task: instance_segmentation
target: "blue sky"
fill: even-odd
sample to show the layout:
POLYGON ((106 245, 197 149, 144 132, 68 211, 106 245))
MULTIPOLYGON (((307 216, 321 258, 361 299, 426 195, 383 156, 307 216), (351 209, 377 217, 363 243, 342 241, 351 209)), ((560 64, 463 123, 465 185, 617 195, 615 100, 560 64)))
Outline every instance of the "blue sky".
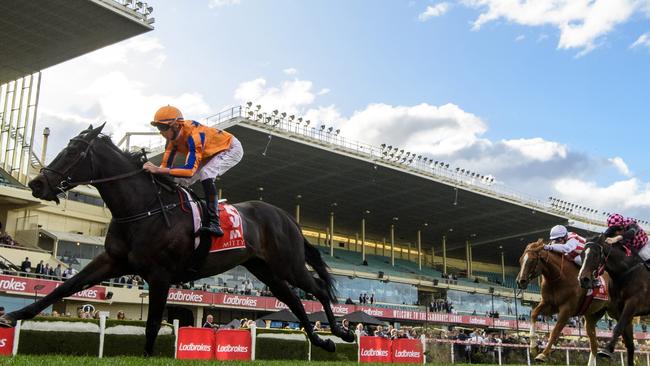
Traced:
POLYGON ((550 195, 592 207, 650 219, 650 171, 645 157, 650 99, 650 1, 620 0, 529 1, 507 0, 417 1, 312 1, 198 0, 183 3, 151 0, 156 20, 154 31, 51 68, 44 72, 39 119, 41 126, 50 125, 55 135, 50 155, 83 126, 105 120, 117 140, 127 131, 148 131, 147 122, 157 107, 169 103, 180 107, 188 117, 199 119, 228 106, 252 100, 271 110, 278 108, 339 127, 344 137, 376 144, 384 142, 497 177, 497 183, 542 199, 550 195))

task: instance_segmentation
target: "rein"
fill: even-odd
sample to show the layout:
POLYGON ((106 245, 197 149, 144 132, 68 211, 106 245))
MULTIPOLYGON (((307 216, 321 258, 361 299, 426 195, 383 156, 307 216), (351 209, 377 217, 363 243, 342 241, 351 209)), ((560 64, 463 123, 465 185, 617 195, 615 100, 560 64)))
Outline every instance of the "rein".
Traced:
MULTIPOLYGON (((544 250, 546 254, 546 258, 542 258, 542 256, 539 252, 535 261, 534 268, 536 269, 541 258, 543 262, 547 264, 551 263, 549 258, 550 254, 549 252, 544 250)), ((564 263, 565 261, 564 256, 561 256, 560 272, 558 277, 554 279, 549 279, 548 282, 550 283, 555 282, 563 278, 563 273, 564 263)), ((528 274, 527 282, 530 282, 537 275, 534 275, 534 271, 531 271, 533 272, 528 274)), ((544 249, 539 249, 539 251, 538 252, 543 250, 544 249)))
MULTIPOLYGON (((79 137, 75 137, 70 140, 86 144, 85 150, 80 154, 76 158, 63 173, 48 167, 42 167, 41 172, 51 172, 63 178, 56 187, 52 187, 49 179, 45 175, 45 180, 52 191, 59 191, 63 193, 79 185, 94 184, 104 183, 124 179, 144 172, 145 170, 141 168, 128 172, 105 178, 91 179, 84 181, 73 181, 69 175, 71 171, 75 170, 82 161, 88 157, 90 158, 91 175, 94 175, 93 152, 92 148, 97 136, 95 136, 89 142, 79 137)), ((168 217, 167 212, 182 204, 180 203, 175 203, 164 205, 161 196, 161 185, 157 182, 152 173, 150 173, 152 183, 157 189, 157 199, 160 207, 156 209, 143 212, 133 215, 125 217, 113 217, 112 221, 119 224, 137 221, 160 214, 162 214, 168 228, 172 228, 168 217)))

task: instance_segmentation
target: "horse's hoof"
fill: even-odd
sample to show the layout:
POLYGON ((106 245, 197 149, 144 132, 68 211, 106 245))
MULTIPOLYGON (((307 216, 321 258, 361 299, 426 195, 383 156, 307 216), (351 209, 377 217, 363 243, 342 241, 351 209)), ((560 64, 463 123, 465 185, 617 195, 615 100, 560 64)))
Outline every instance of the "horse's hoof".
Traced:
POLYGON ((348 332, 343 333, 340 338, 344 341, 350 343, 354 342, 356 339, 355 335, 352 331, 348 331, 348 332))
POLYGON ((613 355, 611 351, 610 353, 608 350, 602 349, 604 350, 600 350, 597 352, 597 356, 602 358, 611 359, 613 355))
POLYGON ((13 317, 11 317, 7 314, 6 314, 1 317, 0 318, 0 327, 5 328, 10 328, 15 326, 17 322, 16 321, 13 317))
POLYGON ((545 355, 543 354, 538 354, 534 359, 535 362, 540 363, 545 363, 547 360, 545 355))
POLYGON ((336 350, 336 346, 332 340, 330 339, 326 339, 319 345, 320 347, 329 352, 335 352, 336 350))

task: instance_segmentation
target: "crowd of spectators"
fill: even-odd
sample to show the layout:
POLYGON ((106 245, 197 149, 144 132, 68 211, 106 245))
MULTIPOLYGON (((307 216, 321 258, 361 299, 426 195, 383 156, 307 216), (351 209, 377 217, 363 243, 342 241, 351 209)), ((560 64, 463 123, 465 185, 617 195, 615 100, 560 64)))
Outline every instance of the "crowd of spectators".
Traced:
POLYGON ((19 245, 4 229, 2 222, 0 222, 0 245, 11 246, 15 246, 19 245))
POLYGON ((359 296, 358 304, 371 304, 371 305, 375 303, 374 293, 372 293, 369 297, 367 293, 360 293, 359 296))
POLYGON ((445 298, 446 299, 435 299, 430 302, 429 307, 429 311, 432 312, 436 312, 453 313, 453 308, 454 310, 453 304, 445 298))

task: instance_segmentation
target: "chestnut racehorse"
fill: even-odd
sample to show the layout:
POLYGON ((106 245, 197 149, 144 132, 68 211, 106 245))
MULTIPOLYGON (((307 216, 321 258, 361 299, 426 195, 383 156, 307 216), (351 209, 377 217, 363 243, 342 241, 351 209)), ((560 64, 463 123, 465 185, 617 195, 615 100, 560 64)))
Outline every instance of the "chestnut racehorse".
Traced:
MULTIPOLYGON (((547 344, 544 350, 535 357, 536 361, 545 362, 552 351, 552 347, 558 339, 569 318, 578 315, 583 310, 586 323, 586 330, 590 343, 590 350, 589 365, 595 365, 595 356, 598 350, 595 327, 597 322, 605 313, 609 304, 607 301, 593 299, 585 311, 582 307, 587 290, 582 289, 577 279, 580 268, 560 253, 544 250, 544 242, 540 239, 536 242, 530 243, 526 248, 520 259, 520 271, 517 277, 517 284, 520 289, 526 289, 531 280, 541 275, 542 279, 541 293, 542 301, 531 311, 530 352, 536 351, 536 324, 538 315, 550 316, 558 313, 557 321, 552 330, 547 344)), ((610 285, 610 277, 604 274, 603 279, 610 285)))

